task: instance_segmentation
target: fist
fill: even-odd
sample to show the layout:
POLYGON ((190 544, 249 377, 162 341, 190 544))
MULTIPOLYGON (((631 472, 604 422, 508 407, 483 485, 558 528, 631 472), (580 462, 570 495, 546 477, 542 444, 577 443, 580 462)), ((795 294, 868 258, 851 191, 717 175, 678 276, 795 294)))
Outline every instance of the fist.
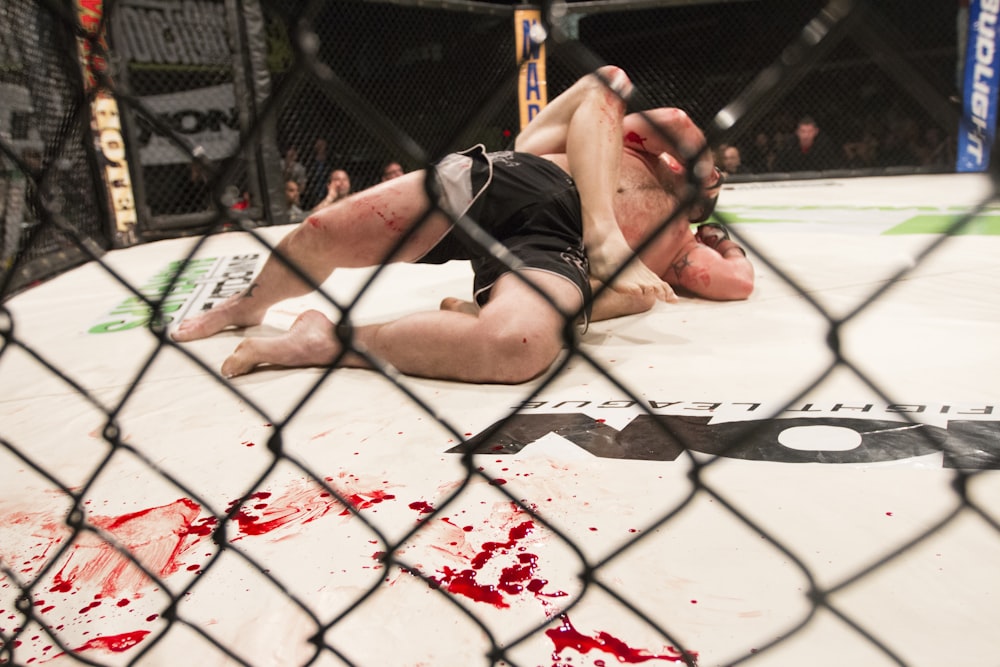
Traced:
POLYGON ((696 237, 698 241, 711 248, 715 249, 722 241, 730 238, 728 231, 721 224, 715 223, 707 223, 701 225, 697 228, 696 237))

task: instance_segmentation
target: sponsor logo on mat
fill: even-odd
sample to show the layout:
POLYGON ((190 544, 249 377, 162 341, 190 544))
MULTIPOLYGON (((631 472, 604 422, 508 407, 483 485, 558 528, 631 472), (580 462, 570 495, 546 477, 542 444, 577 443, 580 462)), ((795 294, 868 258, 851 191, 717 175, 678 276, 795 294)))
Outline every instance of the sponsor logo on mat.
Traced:
POLYGON ((182 320, 187 313, 204 311, 249 286, 257 270, 259 253, 193 259, 185 263, 179 260, 170 263, 149 279, 137 290, 138 294, 127 298, 89 329, 87 333, 98 334, 118 332, 149 326, 158 316, 163 326, 182 320))
POLYGON ((788 463, 869 464, 919 459, 931 466, 958 469, 1000 470, 1000 421, 995 415, 998 405, 835 403, 803 403, 782 408, 757 402, 715 402, 606 400, 536 400, 517 405, 517 414, 496 422, 449 452, 495 455, 516 454, 547 437, 558 436, 598 458, 673 462, 684 455, 706 460, 704 455, 748 461, 788 463))

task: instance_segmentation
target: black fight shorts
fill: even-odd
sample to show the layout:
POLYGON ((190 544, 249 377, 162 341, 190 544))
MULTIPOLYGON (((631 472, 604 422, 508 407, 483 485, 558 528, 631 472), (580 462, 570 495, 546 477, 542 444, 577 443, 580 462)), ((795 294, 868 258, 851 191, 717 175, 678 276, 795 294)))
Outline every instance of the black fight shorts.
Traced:
MULTIPOLYGON (((588 321, 592 297, 589 280, 588 265, 583 242, 581 205, 575 184, 569 175, 551 161, 528 154, 512 152, 487 153, 479 146, 468 151, 447 156, 434 167, 441 207, 454 218, 465 217, 500 244, 514 257, 521 268, 545 271, 565 278, 577 286, 586 305, 588 321)), ((509 264, 480 240, 473 239, 457 224, 418 262, 425 263, 441 263, 451 260, 470 260, 474 273, 474 298, 481 307, 488 301, 491 289, 499 278, 512 270, 509 264)))

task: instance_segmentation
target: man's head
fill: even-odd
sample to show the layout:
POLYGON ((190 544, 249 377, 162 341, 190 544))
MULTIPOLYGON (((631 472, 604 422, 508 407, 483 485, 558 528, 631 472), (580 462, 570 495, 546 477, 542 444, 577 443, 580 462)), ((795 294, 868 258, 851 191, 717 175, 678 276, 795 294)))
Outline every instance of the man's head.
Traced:
POLYGON ((721 153, 722 170, 730 175, 736 173, 740 170, 741 164, 741 157, 739 148, 732 145, 724 147, 721 153))
POLYGON ((703 222, 709 218, 715 209, 722 186, 725 181, 725 174, 716 167, 713 171, 713 180, 707 184, 697 200, 692 205, 689 212, 688 218, 690 222, 697 223, 703 222))
POLYGON ((395 161, 392 161, 385 164, 382 171, 381 178, 382 182, 397 178, 404 175, 404 170, 400 163, 395 161))
POLYGON ((285 194, 287 203, 289 206, 294 205, 299 205, 300 192, 297 182, 293 180, 287 180, 285 183, 285 194))
POLYGON ((819 133, 819 129, 815 120, 809 116, 804 116, 798 123, 795 133, 801 147, 806 148, 811 147, 819 133))
POLYGON ((336 192, 337 197, 341 198, 351 193, 351 182, 348 173, 342 169, 335 169, 331 173, 328 185, 328 193, 336 192))

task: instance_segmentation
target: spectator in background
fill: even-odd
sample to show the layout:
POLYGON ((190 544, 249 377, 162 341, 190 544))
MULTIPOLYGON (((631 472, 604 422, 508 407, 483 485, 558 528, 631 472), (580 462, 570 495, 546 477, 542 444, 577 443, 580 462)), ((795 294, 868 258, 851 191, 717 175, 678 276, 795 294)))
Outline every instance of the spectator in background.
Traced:
POLYGON ((400 163, 396 161, 391 161, 384 164, 381 173, 381 181, 384 182, 404 175, 405 171, 400 163))
POLYGON ((772 149, 771 139, 766 131, 760 131, 755 135, 753 143, 748 148, 744 155, 741 156, 742 168, 744 173, 768 173, 773 171, 773 165, 774 155, 772 149))
POLYGON ((297 185, 300 193, 306 190, 308 182, 307 172, 305 166, 298 160, 298 149, 294 146, 290 146, 286 149, 282 162, 282 173, 285 181, 293 180, 297 185))
POLYGON ((819 171, 837 168, 840 164, 836 148, 831 139, 821 131, 816 121, 810 116, 804 116, 799 121, 796 127, 794 139, 782 148, 776 156, 774 167, 776 171, 788 172, 803 171, 819 171))
POLYGON ((325 196, 325 189, 330 173, 327 141, 321 137, 315 140, 312 153, 309 158, 306 168, 307 172, 307 183, 302 196, 305 207, 312 210, 325 196))
POLYGON ((920 147, 921 166, 937 168, 949 168, 955 164, 955 154, 949 137, 938 127, 931 126, 924 129, 923 141, 920 147))
POLYGON ((734 145, 724 145, 720 147, 720 153, 718 162, 722 170, 729 175, 744 173, 742 166, 741 155, 740 149, 734 145))
POLYGON ((311 210, 314 211, 327 207, 336 201, 350 194, 351 190, 351 183, 350 178, 346 170, 340 169, 335 169, 330 175, 325 195, 311 210))
POLYGON ((300 223, 305 219, 306 215, 301 207, 300 200, 300 189, 298 183, 293 179, 287 179, 285 182, 285 193, 289 219, 289 223, 300 223))
POLYGON ((879 141, 874 133, 866 131, 859 140, 844 142, 843 151, 846 167, 850 169, 871 169, 877 166, 878 158, 879 141))
POLYGON ((885 167, 906 166, 916 166, 922 163, 920 152, 921 131, 915 119, 909 116, 890 113, 888 120, 888 131, 881 146, 879 156, 879 166, 885 167))

